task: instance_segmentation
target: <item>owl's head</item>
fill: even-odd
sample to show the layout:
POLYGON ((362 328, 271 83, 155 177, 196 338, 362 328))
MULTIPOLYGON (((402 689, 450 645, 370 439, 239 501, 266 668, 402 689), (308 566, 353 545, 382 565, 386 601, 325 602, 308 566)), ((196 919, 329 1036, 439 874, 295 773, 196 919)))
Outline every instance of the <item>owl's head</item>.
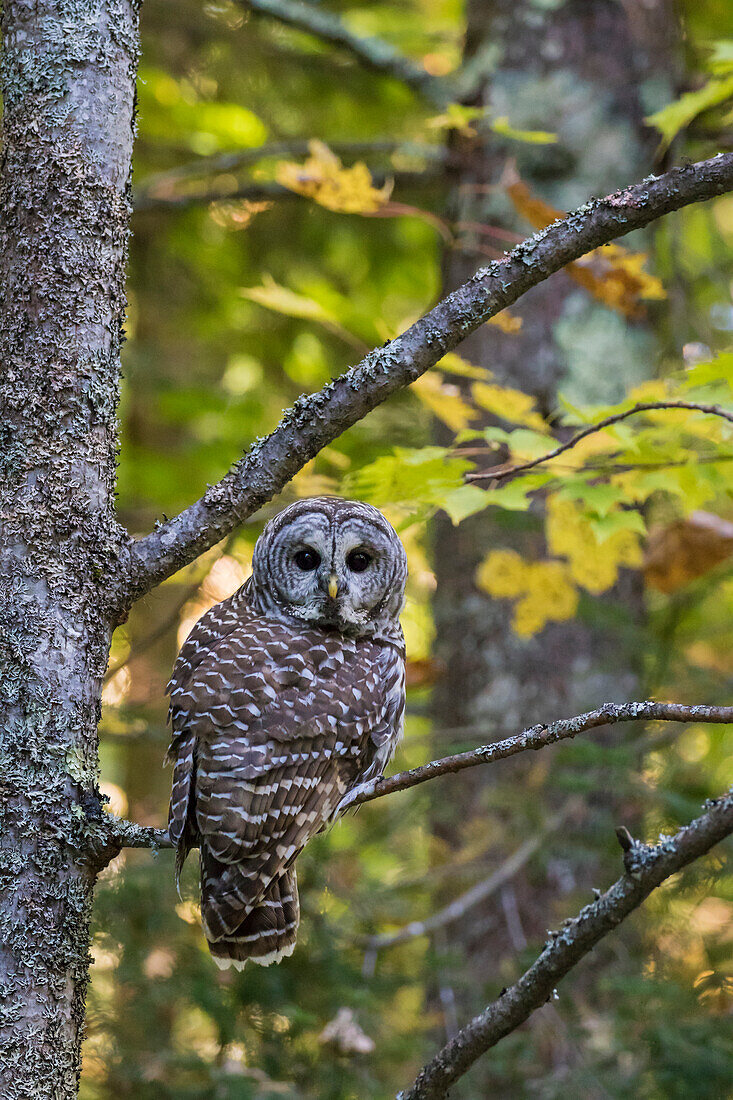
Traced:
POLYGON ((267 524, 255 547, 250 591, 265 612, 283 614, 311 624, 358 636, 374 633, 385 626, 396 623, 403 605, 407 571, 406 555, 401 542, 392 526, 378 510, 368 504, 327 497, 298 500, 267 524))

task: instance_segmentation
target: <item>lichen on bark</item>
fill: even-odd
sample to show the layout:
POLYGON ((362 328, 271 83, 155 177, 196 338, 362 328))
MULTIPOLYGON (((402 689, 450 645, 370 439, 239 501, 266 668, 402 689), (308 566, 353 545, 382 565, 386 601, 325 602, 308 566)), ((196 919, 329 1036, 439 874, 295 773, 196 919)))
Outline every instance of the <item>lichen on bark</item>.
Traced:
POLYGON ((3 150, 0 165, 0 1080, 2 1097, 73 1097, 77 1090, 88 965, 88 919, 95 868, 81 849, 87 813, 94 806, 97 769, 96 724, 112 625, 103 583, 127 539, 114 518, 117 390, 122 329, 137 38, 137 5, 127 0, 5 0, 2 21, 3 150))

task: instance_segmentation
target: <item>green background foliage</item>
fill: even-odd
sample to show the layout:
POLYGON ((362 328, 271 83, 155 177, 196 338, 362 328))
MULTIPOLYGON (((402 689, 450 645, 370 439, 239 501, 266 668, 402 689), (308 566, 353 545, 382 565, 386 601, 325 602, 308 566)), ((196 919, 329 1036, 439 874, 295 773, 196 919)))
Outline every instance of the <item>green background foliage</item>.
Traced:
MULTIPOLYGON (((459 1024, 511 982, 538 953, 544 933, 588 901, 587 881, 604 888, 620 873, 613 827, 621 819, 646 839, 673 830, 733 781, 730 731, 715 726, 612 732, 547 750, 524 771, 502 763, 465 812, 454 777, 365 806, 312 843, 299 861, 303 921, 297 952, 277 967, 221 973, 210 962, 196 918, 196 860, 185 869, 180 900, 174 891, 171 853, 125 852, 104 874, 97 894, 83 1100, 308 1097, 330 1100, 389 1096, 405 1085, 452 1028, 451 999, 460 1004, 459 1024), (368 939, 424 918, 494 871, 531 835, 543 840, 522 870, 514 895, 527 932, 484 973, 465 969, 462 944, 491 940, 493 924, 467 915, 461 927, 373 952, 368 939), (321 1035, 342 1007, 350 1009, 372 1051, 340 1050, 321 1035), (562 826, 546 834, 546 793, 568 810, 562 826), (433 826, 448 816, 457 847, 433 826)), ((629 418, 602 435, 598 446, 500 484, 463 482, 468 469, 534 458, 553 448, 555 435, 647 400, 705 401, 733 408, 732 197, 669 218, 629 248, 649 252, 645 269, 661 280, 666 298, 649 302, 644 326, 571 282, 554 337, 570 366, 558 407, 528 416, 508 393, 498 395, 506 414, 487 429, 477 422, 488 391, 465 408, 454 386, 460 363, 435 372, 433 390, 401 393, 345 434, 234 536, 145 599, 115 636, 101 732, 102 781, 113 808, 142 823, 163 824, 168 796, 164 687, 178 647, 198 615, 243 582, 262 523, 295 496, 329 492, 358 495, 386 509, 403 533, 412 566, 405 621, 411 669, 407 730, 395 767, 419 762, 487 740, 490 730, 432 730, 428 705, 434 680, 431 515, 444 508, 454 520, 489 507, 509 547, 519 512, 540 532, 555 501, 577 513, 578 558, 592 545, 612 574, 607 584, 574 567, 572 540, 522 563, 534 579, 529 633, 542 640, 553 596, 541 567, 553 562, 576 597, 573 614, 619 626, 612 601, 589 598, 613 585, 619 531, 634 541, 636 559, 617 553, 619 567, 639 566, 662 531, 661 573, 679 567, 681 581, 665 591, 647 577, 643 623, 623 623, 624 638, 644 667, 642 690, 651 698, 730 703, 733 579, 726 543, 733 514, 732 426, 711 416, 666 411, 629 418), (717 541, 701 570, 687 565, 686 522, 701 509, 718 520, 717 541), (435 444, 434 413, 445 427, 435 444)), ((381 218, 339 213, 291 193, 262 208, 282 157, 212 171, 210 158, 313 137, 328 144, 385 139, 442 149, 445 132, 429 123, 437 112, 409 91, 297 31, 249 17, 235 4, 146 0, 134 183, 142 195, 187 197, 176 206, 154 201, 134 214, 121 419, 119 507, 135 534, 188 505, 302 393, 313 391, 427 309, 440 293, 446 193, 428 152, 410 149, 368 158, 376 177, 396 177, 394 200, 409 208, 381 218), (198 174, 171 181, 160 176, 193 161, 198 174), (231 196, 241 187, 263 190, 250 206, 231 196), (271 309, 246 293, 269 286, 271 309), (273 281, 300 299, 272 296, 273 281), (404 171, 425 176, 401 185, 404 171)), ((733 892, 730 853, 720 850, 656 893, 645 908, 565 981, 558 997, 454 1089, 457 1096, 719 1097, 729 1095, 733 1066, 731 1031, 733 892)), ((714 94, 730 79, 733 17, 725 2, 686 4, 685 97, 663 112, 658 95, 649 112, 676 157, 708 155, 730 130, 731 99, 714 94)), ((377 34, 438 73, 452 70, 459 58, 465 14, 457 0, 401 0, 397 3, 327 4, 360 32, 377 34)), ((518 109, 496 135, 519 161, 559 155, 520 130, 556 131, 550 96, 546 108, 518 109)), ((482 587, 515 604, 524 591, 510 569, 499 592, 494 569, 482 587)), ((492 385, 486 363, 474 384, 492 385)))

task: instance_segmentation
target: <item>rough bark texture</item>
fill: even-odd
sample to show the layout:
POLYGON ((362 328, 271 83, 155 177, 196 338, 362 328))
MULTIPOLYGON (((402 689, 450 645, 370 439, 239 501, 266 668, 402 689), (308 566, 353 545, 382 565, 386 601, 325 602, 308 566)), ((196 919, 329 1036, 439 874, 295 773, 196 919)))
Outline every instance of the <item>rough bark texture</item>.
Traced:
POLYGON ((129 0, 5 0, 3 16, 3 152, 0 167, 0 913, 0 1092, 5 1100, 36 1098, 62 1100, 76 1095, 88 968, 88 916, 95 869, 82 848, 88 817, 98 815, 96 733, 101 687, 112 627, 103 580, 126 538, 114 519, 117 383, 122 321, 137 38, 137 5, 129 0))

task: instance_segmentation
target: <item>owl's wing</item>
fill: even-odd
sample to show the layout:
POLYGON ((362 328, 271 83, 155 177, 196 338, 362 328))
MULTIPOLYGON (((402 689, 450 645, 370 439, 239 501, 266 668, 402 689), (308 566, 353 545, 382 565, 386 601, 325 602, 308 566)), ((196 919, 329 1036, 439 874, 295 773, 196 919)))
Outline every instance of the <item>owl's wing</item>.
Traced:
POLYGON ((181 708, 178 702, 199 665, 213 654, 221 640, 242 624, 240 606, 244 599, 244 589, 240 589, 227 599, 214 606, 199 619, 187 637, 177 658, 167 689, 171 697, 169 717, 172 727, 171 741, 166 756, 166 762, 174 764, 174 770, 169 815, 169 835, 176 845, 181 844, 185 835, 195 767, 196 736, 187 722, 186 710, 181 708))
POLYGON ((391 647, 305 629, 299 632, 273 621, 252 618, 227 635, 199 665, 175 700, 177 719, 187 738, 193 737, 195 756, 195 791, 192 823, 202 846, 204 916, 211 938, 232 933, 262 896, 271 881, 286 869, 308 840, 332 818, 342 798, 397 737, 395 682, 400 681, 401 656, 391 647))

